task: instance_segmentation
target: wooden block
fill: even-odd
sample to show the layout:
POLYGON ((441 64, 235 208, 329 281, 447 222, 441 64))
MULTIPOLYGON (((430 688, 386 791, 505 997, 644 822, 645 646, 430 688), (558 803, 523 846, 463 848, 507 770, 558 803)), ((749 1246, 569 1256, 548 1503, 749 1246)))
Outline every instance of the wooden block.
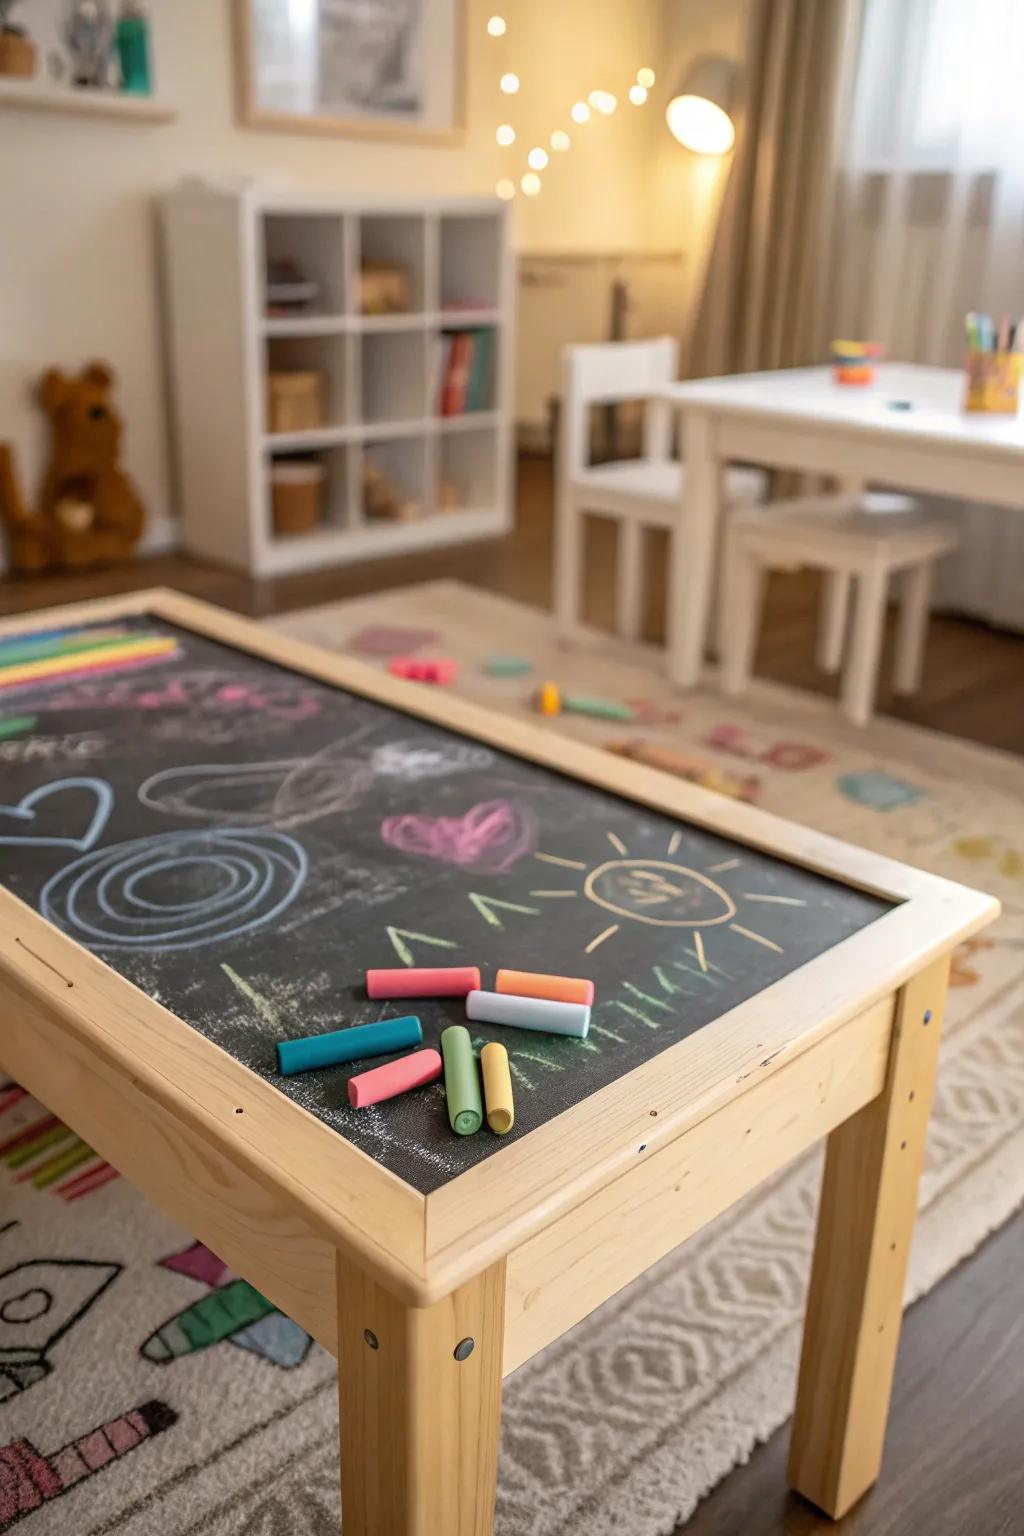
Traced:
POLYGON ((929 964, 901 990, 885 1089, 880 1096, 832 1133, 828 1143, 789 1463, 789 1479, 797 1491, 834 1518, 841 1518, 875 1481, 879 1474, 902 1316, 902 1300, 935 1077, 949 966, 948 954, 929 964))
POLYGON ((339 1253, 337 1270, 342 1492, 346 1536, 492 1536, 499 1443, 505 1266, 500 1262, 430 1308, 410 1308, 339 1253))

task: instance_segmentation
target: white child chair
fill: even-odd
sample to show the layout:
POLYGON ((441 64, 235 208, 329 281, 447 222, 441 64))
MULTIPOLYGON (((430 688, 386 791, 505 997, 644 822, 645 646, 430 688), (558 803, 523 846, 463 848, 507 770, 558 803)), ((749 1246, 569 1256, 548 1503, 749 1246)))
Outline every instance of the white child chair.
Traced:
POLYGON ((748 685, 758 633, 766 570, 816 568, 828 573, 818 660, 826 671, 837 672, 844 665, 846 594, 851 581, 856 583, 854 622, 841 685, 840 708, 853 723, 866 724, 874 707, 890 576, 901 573, 900 610, 893 683, 896 692, 907 696, 919 690, 927 635, 932 571, 935 561, 955 548, 959 541, 953 526, 939 516, 925 512, 906 496, 871 496, 805 498, 737 512, 728 525, 722 603, 723 687, 728 694, 740 694, 748 685))
MULTIPOLYGON (((678 377, 678 343, 670 336, 653 340, 570 346, 564 350, 561 433, 556 500, 554 605, 559 632, 569 635, 579 624, 585 515, 594 513, 615 518, 619 527, 616 578, 616 628, 622 636, 634 640, 640 635, 644 591, 643 540, 645 527, 679 528, 685 467, 671 457, 672 435, 671 407, 651 396, 678 377), (642 458, 589 465, 589 411, 593 405, 629 402, 645 401, 642 458)), ((726 474, 726 502, 752 504, 763 497, 766 476, 758 471, 731 467, 726 474)))

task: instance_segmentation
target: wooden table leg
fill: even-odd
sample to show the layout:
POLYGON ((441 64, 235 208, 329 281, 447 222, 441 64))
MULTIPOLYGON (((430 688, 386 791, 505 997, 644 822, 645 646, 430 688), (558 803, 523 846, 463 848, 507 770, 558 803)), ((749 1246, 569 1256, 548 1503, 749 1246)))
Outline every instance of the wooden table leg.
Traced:
POLYGON ((683 417, 683 451, 685 482, 680 519, 672 531, 670 552, 667 630, 668 671, 671 681, 679 687, 693 687, 699 682, 703 664, 715 567, 715 551, 719 520, 721 469, 717 457, 712 417, 703 412, 688 410, 683 417))
POLYGON ((343 1536, 492 1536, 498 1465, 505 1285, 505 1264, 500 1262, 434 1306, 419 1309, 407 1306, 340 1254, 337 1263, 339 1319, 338 1338, 343 1536))
POLYGON ((948 954, 922 971, 902 989, 897 1008, 886 1086, 881 1095, 830 1134, 828 1142, 790 1452, 789 1477, 794 1489, 837 1520, 871 1487, 879 1474, 902 1317, 902 1299, 936 1070, 949 967, 948 954))

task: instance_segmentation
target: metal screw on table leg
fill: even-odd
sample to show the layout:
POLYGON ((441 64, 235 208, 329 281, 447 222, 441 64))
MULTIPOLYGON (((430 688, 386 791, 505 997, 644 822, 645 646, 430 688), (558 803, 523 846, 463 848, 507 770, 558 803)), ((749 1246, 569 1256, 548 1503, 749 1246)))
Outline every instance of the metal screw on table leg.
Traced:
POLYGON ((454 1351, 454 1358, 461 1363, 468 1359, 473 1352, 475 1347, 475 1341, 471 1338, 466 1338, 459 1342, 454 1351))
POLYGON ((369 1328, 364 1329, 363 1337, 366 1343, 372 1350, 379 1350, 379 1340, 369 1328))

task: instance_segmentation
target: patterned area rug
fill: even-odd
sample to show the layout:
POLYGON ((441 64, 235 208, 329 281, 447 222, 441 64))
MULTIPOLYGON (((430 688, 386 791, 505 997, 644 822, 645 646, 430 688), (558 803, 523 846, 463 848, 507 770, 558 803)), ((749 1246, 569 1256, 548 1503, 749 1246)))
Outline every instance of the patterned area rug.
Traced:
MULTIPOLYGON (((0 1531, 83 1536, 334 1536, 339 1524, 336 1389, 333 1362, 299 1329, 140 1196, 41 1106, 12 1085, 0 1086, 0 1531)), ((708 692, 676 699, 656 671, 661 659, 606 642, 559 648, 543 615, 451 584, 435 584, 278 619, 274 626, 332 648, 382 658, 393 649, 449 655, 461 663, 458 691, 519 715, 538 679, 634 703, 639 721, 625 725, 565 715, 548 726, 650 761, 669 750, 675 770, 837 835, 995 892, 1005 904, 1000 924, 958 951, 907 1300, 923 1295, 1024 1201, 1024 770, 1016 761, 887 721, 856 733, 822 700, 762 686, 739 706, 708 692)), ((506 1384, 497 1533, 508 1536, 662 1536, 790 1413, 820 1165, 817 1153, 798 1161, 525 1366, 506 1384)))

